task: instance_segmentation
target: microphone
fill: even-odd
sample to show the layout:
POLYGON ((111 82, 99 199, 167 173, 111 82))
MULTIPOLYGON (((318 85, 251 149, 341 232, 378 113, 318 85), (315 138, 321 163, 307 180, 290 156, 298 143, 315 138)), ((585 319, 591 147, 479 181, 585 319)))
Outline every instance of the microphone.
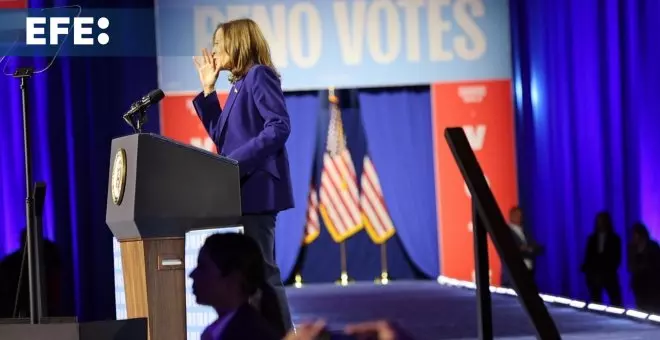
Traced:
POLYGON ((150 92, 139 100, 133 103, 130 108, 123 116, 124 120, 137 132, 141 132, 142 126, 146 121, 145 111, 152 105, 157 103, 164 98, 165 95, 161 89, 155 89, 150 92))

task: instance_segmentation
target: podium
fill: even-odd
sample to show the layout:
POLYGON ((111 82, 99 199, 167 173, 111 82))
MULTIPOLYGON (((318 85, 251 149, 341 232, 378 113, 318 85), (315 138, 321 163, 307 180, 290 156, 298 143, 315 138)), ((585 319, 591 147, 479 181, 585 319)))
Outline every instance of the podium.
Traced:
POLYGON ((134 134, 112 140, 106 216, 106 223, 120 244, 128 318, 147 318, 149 338, 161 340, 180 340, 186 338, 185 260, 185 233, 192 230, 236 225, 241 217, 240 176, 237 162, 197 148, 189 146, 155 134, 134 134))

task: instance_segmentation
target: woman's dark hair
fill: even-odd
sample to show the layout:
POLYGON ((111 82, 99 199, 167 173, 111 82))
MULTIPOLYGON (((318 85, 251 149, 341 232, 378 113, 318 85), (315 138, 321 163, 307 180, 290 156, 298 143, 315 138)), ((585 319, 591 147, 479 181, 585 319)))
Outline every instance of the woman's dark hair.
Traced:
POLYGON ((632 225, 632 232, 638 234, 641 238, 645 240, 649 240, 650 239, 650 235, 648 230, 646 226, 642 223, 638 222, 632 225))
POLYGON ((242 280, 242 291, 248 297, 254 295, 261 286, 265 280, 264 267, 264 261, 258 244, 250 238, 244 235, 236 233, 220 233, 209 236, 206 240, 201 251, 206 251, 211 260, 217 267, 224 277, 233 273, 238 273, 242 280))
POLYGON ((206 240, 202 248, 224 276, 234 273, 238 273, 242 279, 242 290, 246 297, 250 298, 260 294, 259 302, 252 305, 259 310, 261 314, 283 338, 287 331, 284 324, 276 294, 266 280, 265 273, 266 266, 260 246, 251 238, 242 234, 234 233, 220 233, 209 236, 206 240))
POLYGON ((609 234, 610 233, 614 231, 613 223, 610 214, 607 212, 601 212, 597 214, 595 222, 595 226, 596 232, 598 229, 601 224, 606 230, 609 234))

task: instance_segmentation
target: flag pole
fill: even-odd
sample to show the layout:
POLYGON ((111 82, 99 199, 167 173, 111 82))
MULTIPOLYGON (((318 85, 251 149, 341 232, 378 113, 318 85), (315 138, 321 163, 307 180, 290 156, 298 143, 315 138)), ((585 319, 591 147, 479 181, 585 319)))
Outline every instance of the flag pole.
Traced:
POLYGON ((342 286, 347 286, 350 282, 354 281, 348 276, 347 265, 347 257, 345 245, 345 241, 343 241, 339 243, 340 249, 340 254, 341 274, 340 279, 336 281, 336 283, 342 286))
POLYGON ((387 243, 386 241, 380 244, 381 275, 378 278, 377 276, 374 282, 377 284, 386 285, 388 284, 390 280, 388 272, 387 249, 387 243))

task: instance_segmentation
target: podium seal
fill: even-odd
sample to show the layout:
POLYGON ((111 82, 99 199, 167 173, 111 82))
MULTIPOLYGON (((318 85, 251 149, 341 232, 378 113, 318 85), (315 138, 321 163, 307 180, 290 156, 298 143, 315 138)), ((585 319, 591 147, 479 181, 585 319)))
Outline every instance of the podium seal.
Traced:
POLYGON ((111 183, 111 194, 114 205, 120 205, 122 202, 124 194, 126 178, 127 169, 126 158, 126 151, 121 148, 116 152, 114 159, 112 168, 111 183))

